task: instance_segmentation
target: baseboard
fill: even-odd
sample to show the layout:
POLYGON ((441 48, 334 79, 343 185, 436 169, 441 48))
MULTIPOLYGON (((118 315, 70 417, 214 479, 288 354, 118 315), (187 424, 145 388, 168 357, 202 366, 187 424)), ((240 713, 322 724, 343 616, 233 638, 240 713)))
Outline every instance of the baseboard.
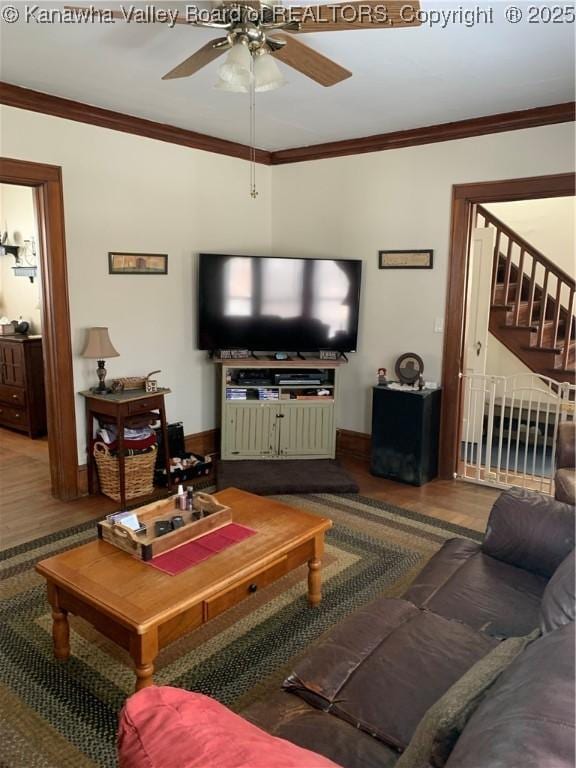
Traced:
POLYGON ((338 429, 336 435, 336 457, 351 457, 369 461, 371 454, 371 434, 342 429, 338 429))
POLYGON ((212 429, 201 432, 188 435, 185 436, 185 448, 187 452, 197 453, 201 455, 214 454, 219 453, 220 437, 220 429, 212 429))
POLYGON ((87 465, 83 464, 77 466, 77 478, 78 496, 84 496, 88 495, 88 480, 87 465))

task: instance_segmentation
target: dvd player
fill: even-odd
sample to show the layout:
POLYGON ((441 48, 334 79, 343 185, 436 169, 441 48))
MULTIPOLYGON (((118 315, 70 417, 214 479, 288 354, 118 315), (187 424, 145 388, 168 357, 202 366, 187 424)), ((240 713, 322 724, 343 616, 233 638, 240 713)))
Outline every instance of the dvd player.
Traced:
POLYGON ((286 380, 282 379, 276 382, 279 385, 320 385, 321 383, 320 378, 314 379, 292 379, 286 380))
POLYGON ((313 371, 308 373, 304 372, 292 373, 278 373, 274 375, 275 384, 280 385, 308 385, 321 385, 325 379, 325 375, 318 371, 313 371))

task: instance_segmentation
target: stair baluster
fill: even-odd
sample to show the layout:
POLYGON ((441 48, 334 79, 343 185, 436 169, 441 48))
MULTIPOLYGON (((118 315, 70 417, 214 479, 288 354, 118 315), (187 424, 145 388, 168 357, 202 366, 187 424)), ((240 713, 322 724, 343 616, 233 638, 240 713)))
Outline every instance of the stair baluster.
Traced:
MULTIPOLYGON (((497 280, 499 260, 500 252, 499 254, 500 244, 500 230, 497 230, 496 235, 494 247, 493 265, 492 276, 492 303, 496 303, 496 294, 497 280)), ((488 218, 485 216, 486 221, 488 222, 488 218)))
POLYGON ((559 326, 560 324, 561 297, 562 289, 562 282, 557 278, 557 285, 555 301, 555 306, 553 324, 553 328, 552 347, 557 348, 559 326))
POLYGON ((534 307, 536 284, 536 275, 537 263, 536 259, 532 258, 532 266, 529 286, 528 311, 528 325, 531 325, 534 312, 534 307))
POLYGON ((573 284, 570 291, 570 295, 568 305, 568 311, 565 332, 565 343, 562 358, 562 368, 567 369, 569 364, 570 345, 572 337, 572 329, 574 321, 574 299, 575 289, 573 284))
POLYGON ((540 305, 540 312, 539 325, 537 333, 537 342, 536 346, 540 348, 544 346, 544 336, 546 313, 547 307, 548 293, 549 269, 545 268, 544 280, 540 305))
MULTIPOLYGON (((520 311, 522 295, 522 289, 521 282, 518 281, 517 289, 515 299, 515 304, 513 316, 513 324, 517 326, 519 322, 520 311)), ((518 269, 518 274, 523 276, 525 253, 525 249, 521 247, 518 269)), ((531 320, 531 313, 529 309, 528 314, 528 324, 531 320)))
MULTIPOLYGON (((512 239, 508 236, 508 243, 505 267, 504 289, 504 293, 503 304, 508 306, 509 302, 510 279, 512 264, 512 249, 513 243, 512 239)), ((516 293, 515 301, 519 300, 518 299, 518 289, 516 293)))

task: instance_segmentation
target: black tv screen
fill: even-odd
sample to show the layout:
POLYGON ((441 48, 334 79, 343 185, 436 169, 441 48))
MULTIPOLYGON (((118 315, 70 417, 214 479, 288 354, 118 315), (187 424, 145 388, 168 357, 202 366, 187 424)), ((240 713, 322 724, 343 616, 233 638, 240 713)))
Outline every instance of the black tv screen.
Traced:
POLYGON ((310 352, 323 349, 347 352, 356 350, 362 261, 356 260, 258 257, 210 254, 200 254, 199 262, 198 329, 198 347, 203 350, 230 349, 248 349, 254 351, 291 351, 310 352))

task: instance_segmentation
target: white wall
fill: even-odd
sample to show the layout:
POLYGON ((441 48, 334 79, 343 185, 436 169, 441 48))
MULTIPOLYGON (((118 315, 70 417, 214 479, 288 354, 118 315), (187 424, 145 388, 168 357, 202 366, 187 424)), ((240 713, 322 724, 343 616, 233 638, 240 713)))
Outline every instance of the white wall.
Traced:
POLYGON ((484 207, 521 236, 548 258, 573 277, 576 275, 576 197, 551 198, 486 204, 484 207))
MULTIPOLYGON (((186 434, 212 428, 216 425, 214 366, 206 360, 206 353, 195 350, 196 289, 194 275, 196 254, 204 250, 264 254, 271 250, 270 167, 258 167, 260 194, 255 201, 249 195, 249 166, 244 161, 4 106, 0 111, 2 155, 13 158, 62 165, 75 390, 83 390, 96 383, 94 362, 79 357, 88 326, 108 325, 111 339, 121 356, 108 361, 109 377, 139 374, 162 368, 158 383, 173 389, 166 399, 168 419, 183 419, 186 434), (168 276, 112 276, 108 274, 108 251, 114 251, 168 253, 168 276)), ((77 396, 77 421, 80 463, 85 462, 83 399, 77 396)))
POLYGON ((342 385, 338 419, 339 427, 369 433, 371 416, 371 389, 380 365, 392 370, 398 355, 409 350, 424 357, 426 379, 440 381, 443 335, 434 332, 434 318, 443 318, 445 309, 452 184, 533 176, 574 171, 574 124, 557 125, 396 150, 274 167, 273 240, 275 254, 359 258, 365 262, 359 343, 359 351, 341 373, 342 385), (434 270, 378 270, 378 249, 434 249, 434 270))
MULTIPOLYGON (((61 165, 63 175, 76 391, 94 384, 94 363, 79 358, 87 326, 108 324, 112 341, 122 356, 108 361, 109 376, 138 374, 161 367, 160 383, 173 389, 166 402, 170 420, 181 419, 188 434, 216 426, 214 368, 195 347, 194 255, 201 250, 293 256, 327 256, 362 259, 365 263, 358 353, 342 371, 338 427, 370 432, 370 397, 378 366, 392 367, 397 356, 409 350, 424 357, 426 379, 440 380, 443 336, 433 332, 434 319, 444 317, 452 184, 566 172, 574 169, 574 125, 565 124, 391 151, 267 168, 259 165, 260 195, 255 202, 248 195, 248 165, 241 161, 3 106, 0 112, 3 156, 61 165), (169 253, 168 276, 108 276, 107 255, 109 250, 169 253), (378 249, 434 248, 434 270, 378 270, 378 249)), ((82 400, 77 397, 80 461, 84 461, 82 400)))
MULTIPOLYGON (((41 283, 39 270, 33 283, 26 277, 16 276, 12 268, 16 262, 11 253, 0 257, 0 315, 5 316, 11 321, 21 318, 30 323, 30 333, 41 333, 40 289, 41 283)), ((12 185, 0 184, 0 229, 2 233, 8 231, 10 244, 14 244, 14 233, 19 232, 25 241, 33 238, 38 249, 38 238, 36 225, 33 192, 31 188, 12 185)))
POLYGON ((488 338, 486 362, 486 374, 491 375, 508 377, 523 374, 532 374, 533 372, 526 366, 506 347, 494 336, 488 332, 488 338))

